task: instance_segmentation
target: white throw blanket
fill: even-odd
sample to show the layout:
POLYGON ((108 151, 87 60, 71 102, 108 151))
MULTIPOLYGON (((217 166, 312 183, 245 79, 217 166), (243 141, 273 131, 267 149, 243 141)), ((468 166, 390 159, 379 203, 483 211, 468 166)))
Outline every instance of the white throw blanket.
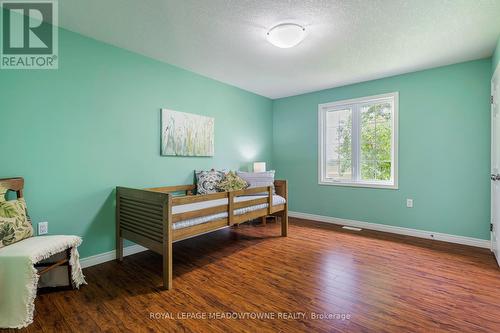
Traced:
POLYGON ((34 265, 39 262, 65 250, 71 248, 71 255, 69 263, 72 268, 72 280, 73 286, 77 288, 81 285, 86 283, 81 269, 77 247, 81 244, 82 238, 75 236, 55 236, 45 236, 31 237, 0 249, 0 328, 20 328, 25 327, 33 322, 34 304, 39 278, 38 272, 34 265))

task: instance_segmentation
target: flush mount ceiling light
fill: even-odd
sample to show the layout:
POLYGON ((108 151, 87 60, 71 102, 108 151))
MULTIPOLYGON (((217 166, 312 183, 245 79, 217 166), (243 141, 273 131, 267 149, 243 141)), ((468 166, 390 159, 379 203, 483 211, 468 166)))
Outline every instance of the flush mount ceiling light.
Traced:
POLYGON ((267 40, 272 44, 280 48, 290 48, 295 46, 299 44, 305 37, 305 28, 297 24, 291 23, 284 23, 275 26, 270 29, 267 33, 267 40))

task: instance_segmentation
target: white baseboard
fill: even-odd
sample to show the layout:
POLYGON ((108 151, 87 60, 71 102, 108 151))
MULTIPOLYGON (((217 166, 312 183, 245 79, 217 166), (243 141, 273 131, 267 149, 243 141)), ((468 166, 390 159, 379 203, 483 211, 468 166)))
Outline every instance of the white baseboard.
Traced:
MULTIPOLYGON (((487 240, 433 232, 394 226, 338 218, 313 214, 289 211, 289 216, 304 219, 341 225, 379 231, 404 235, 422 238, 431 239, 453 243, 491 249, 491 242, 487 240)), ((116 251, 112 250, 107 252, 83 258, 80 261, 82 268, 93 266, 116 259, 116 251)), ((124 256, 132 255, 148 249, 139 245, 133 245, 124 248, 124 256)))
MULTIPOLYGON (((116 259, 116 250, 106 252, 102 253, 88 257, 82 258, 80 259, 81 267, 84 268, 100 264, 106 262, 111 261, 116 259)), ((126 256, 134 254, 148 250, 148 249, 142 246, 138 245, 133 245, 124 248, 124 256, 126 256)))
POLYGON ((341 225, 385 232, 404 235, 441 241, 466 245, 483 248, 491 249, 491 244, 490 240, 447 234, 421 230, 407 228, 359 221, 312 214, 289 211, 289 216, 304 219, 341 225))

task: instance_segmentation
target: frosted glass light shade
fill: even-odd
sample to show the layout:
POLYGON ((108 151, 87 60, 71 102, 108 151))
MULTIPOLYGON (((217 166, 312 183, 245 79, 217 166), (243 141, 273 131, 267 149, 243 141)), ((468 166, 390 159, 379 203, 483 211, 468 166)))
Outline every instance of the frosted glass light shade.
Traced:
POLYGON ((266 163, 264 162, 254 162, 253 167, 253 171, 256 172, 265 172, 266 170, 266 163))
POLYGON ((267 33, 267 40, 272 44, 280 48, 290 48, 295 46, 299 44, 305 37, 305 28, 297 24, 291 23, 285 23, 272 27, 267 33))

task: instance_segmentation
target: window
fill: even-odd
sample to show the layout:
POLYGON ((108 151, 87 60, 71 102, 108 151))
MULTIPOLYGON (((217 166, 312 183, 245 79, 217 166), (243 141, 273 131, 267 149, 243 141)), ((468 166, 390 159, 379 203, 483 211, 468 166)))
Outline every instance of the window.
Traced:
POLYGON ((319 104, 319 183, 327 185, 338 185, 389 188, 397 189, 397 141, 398 109, 398 92, 387 94, 367 97, 324 104, 319 104))

